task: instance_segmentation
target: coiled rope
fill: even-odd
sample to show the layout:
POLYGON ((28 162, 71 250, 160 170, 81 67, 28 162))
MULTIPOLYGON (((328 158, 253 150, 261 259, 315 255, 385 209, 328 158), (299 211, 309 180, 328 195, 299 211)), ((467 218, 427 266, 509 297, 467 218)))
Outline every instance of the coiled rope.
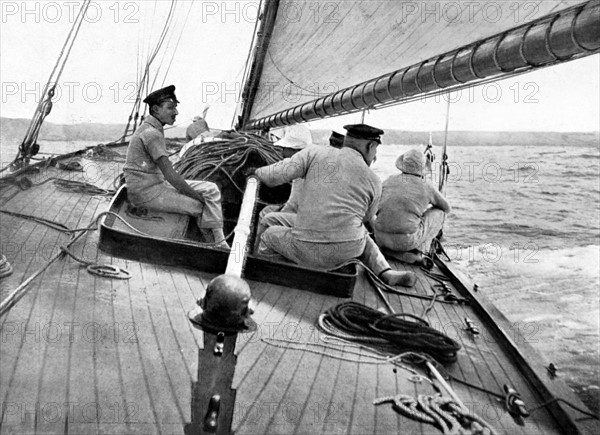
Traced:
POLYGON ((324 332, 339 338, 365 343, 376 347, 385 352, 396 354, 407 352, 423 353, 444 364, 456 361, 458 350, 462 347, 456 341, 431 327, 425 320, 407 313, 398 313, 386 315, 372 308, 356 302, 349 301, 337 305, 329 309, 319 317, 318 326, 324 332))
POLYGON ((402 414, 415 420, 434 425, 441 429, 444 434, 480 434, 495 435, 496 432, 493 427, 480 417, 455 403, 451 398, 438 395, 430 396, 420 395, 416 398, 408 395, 398 394, 400 395, 378 398, 373 401, 373 405, 379 405, 385 403, 392 402, 395 410, 402 414))
POLYGON ((12 265, 9 263, 4 255, 0 255, 0 279, 10 275, 13 271, 12 265))
MULTIPOLYGON (((107 215, 112 215, 119 216, 112 212, 109 211, 101 213, 95 217, 87 227, 75 229, 61 228, 65 225, 53 222, 50 225, 47 220, 35 219, 40 223, 62 232, 72 234, 71 238, 67 244, 60 246, 59 252, 52 257, 43 267, 34 273, 24 281, 3 300, 0 304, 0 317, 3 315, 26 294, 28 285, 56 261, 66 255, 68 255, 88 266, 88 272, 101 276, 122 279, 129 279, 131 276, 127 270, 111 265, 100 264, 88 262, 73 255, 68 249, 73 244, 89 231, 93 231, 98 229, 98 223, 101 218, 107 215)), ((3 213, 12 214, 12 212, 8 212, 0 210, 3 213)), ((18 216, 23 217, 24 215, 18 216)))
POLYGON ((232 179, 246 164, 253 153, 262 160, 263 165, 269 165, 283 159, 281 152, 269 141, 255 134, 236 132, 227 132, 228 138, 222 140, 206 142, 200 145, 188 149, 179 161, 174 164, 174 168, 186 179, 197 179, 208 180, 219 171, 226 176, 238 191, 243 194, 244 190, 232 179))

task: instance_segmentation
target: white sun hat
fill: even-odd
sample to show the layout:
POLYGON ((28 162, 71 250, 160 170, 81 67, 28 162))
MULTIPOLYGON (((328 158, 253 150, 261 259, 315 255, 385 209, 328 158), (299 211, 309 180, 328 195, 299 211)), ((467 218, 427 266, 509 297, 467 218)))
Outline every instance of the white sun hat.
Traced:
POLYGON ((292 125, 284 127, 284 134, 283 138, 275 142, 274 145, 287 148, 298 149, 302 149, 313 144, 311 135, 310 131, 306 126, 302 125, 292 125))

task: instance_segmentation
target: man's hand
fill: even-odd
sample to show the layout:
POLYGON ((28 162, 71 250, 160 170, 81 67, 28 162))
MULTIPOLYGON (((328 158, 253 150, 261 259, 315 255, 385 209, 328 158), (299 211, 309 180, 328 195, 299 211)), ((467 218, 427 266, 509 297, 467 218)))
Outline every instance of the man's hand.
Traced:
POLYGON ((185 195, 198 200, 204 203, 204 197, 199 193, 192 189, 182 176, 176 172, 168 158, 165 156, 163 156, 158 159, 157 164, 164 176, 167 181, 179 192, 185 195))
POLYGON ((241 172, 244 177, 244 178, 248 178, 250 176, 255 175, 256 171, 259 168, 254 166, 253 166, 249 166, 245 168, 241 170, 241 172))

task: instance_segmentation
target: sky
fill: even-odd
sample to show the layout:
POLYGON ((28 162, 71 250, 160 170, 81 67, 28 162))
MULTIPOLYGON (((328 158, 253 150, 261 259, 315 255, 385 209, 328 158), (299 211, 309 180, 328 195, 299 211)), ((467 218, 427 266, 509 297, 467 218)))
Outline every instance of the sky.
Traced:
MULTIPOLYGON (((170 4, 166 1, 157 2, 101 1, 92 3, 59 82, 58 93, 47 121, 55 123, 125 123, 130 112, 135 85, 139 52, 147 53, 156 40, 170 4)), ((207 119, 212 128, 230 128, 242 83, 242 76, 254 28, 258 2, 179 1, 172 37, 167 39, 167 55, 154 88, 175 83, 180 104, 177 124, 185 126, 209 104, 207 119), (175 53, 165 83, 163 77, 173 53, 175 53)), ((462 91, 451 98, 449 126, 451 130, 505 131, 600 131, 600 54, 557 66, 462 91)), ((12 118, 30 118, 33 114, 41 91, 49 76, 81 2, 59 1, 27 2, 2 0, 0 4, 0 116, 12 118)), ((384 128, 424 131, 445 129, 446 100, 441 97, 368 112, 364 122, 384 128)), ((309 123, 309 127, 341 129, 342 124, 360 122, 360 114, 309 123)))

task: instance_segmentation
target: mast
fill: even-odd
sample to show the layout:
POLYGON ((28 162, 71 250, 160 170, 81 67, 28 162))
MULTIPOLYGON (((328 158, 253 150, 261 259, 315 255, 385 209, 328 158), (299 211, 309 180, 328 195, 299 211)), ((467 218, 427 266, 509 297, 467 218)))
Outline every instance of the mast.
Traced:
POLYGON ((280 0, 267 0, 264 7, 263 12, 259 16, 261 23, 257 33, 258 38, 254 50, 252 64, 248 78, 242 94, 242 111, 238 120, 237 129, 241 129, 247 124, 256 95, 261 76, 265 58, 268 51, 269 45, 274 27, 280 0))

